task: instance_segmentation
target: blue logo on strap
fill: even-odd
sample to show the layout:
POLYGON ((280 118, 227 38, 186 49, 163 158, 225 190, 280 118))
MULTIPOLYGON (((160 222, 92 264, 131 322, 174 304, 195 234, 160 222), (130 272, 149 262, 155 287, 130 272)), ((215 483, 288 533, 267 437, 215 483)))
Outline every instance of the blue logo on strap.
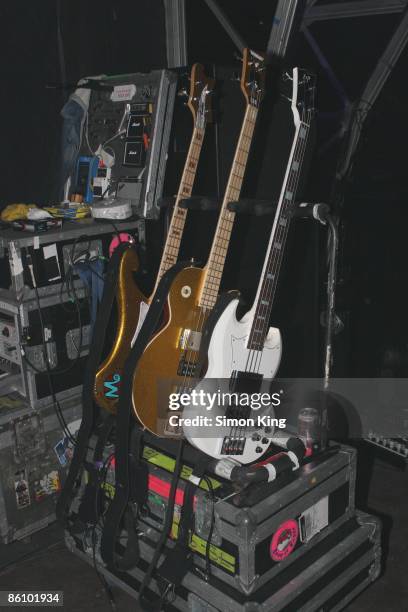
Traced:
POLYGON ((104 382, 104 387, 105 387, 110 390, 109 391, 105 391, 105 397, 114 398, 118 398, 118 384, 121 380, 121 376, 118 374, 114 374, 113 376, 113 380, 111 381, 104 382))

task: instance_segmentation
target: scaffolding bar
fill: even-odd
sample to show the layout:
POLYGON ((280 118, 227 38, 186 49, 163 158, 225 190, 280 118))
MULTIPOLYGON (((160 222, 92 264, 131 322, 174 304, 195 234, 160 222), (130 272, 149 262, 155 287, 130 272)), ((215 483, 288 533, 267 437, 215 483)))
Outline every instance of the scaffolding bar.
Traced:
POLYGON ((338 2, 330 4, 326 4, 317 6, 309 6, 306 11, 303 20, 303 25, 308 26, 317 21, 322 21, 334 19, 340 19, 358 17, 363 17, 402 12, 407 6, 408 0, 360 0, 355 2, 338 2))
POLYGON ((242 55, 244 49, 248 46, 245 42, 240 35, 232 25, 230 21, 223 11, 219 6, 215 0, 205 0, 207 5, 213 13, 227 33, 242 55))
POLYGON ((279 0, 277 6, 274 17, 271 31, 267 47, 267 56, 268 60, 275 58, 283 58, 285 55, 287 50, 290 37, 292 33, 295 20, 295 16, 300 4, 304 4, 298 0, 279 0))
POLYGON ((186 16, 185 15, 185 0, 164 0, 165 15, 166 33, 167 64, 168 68, 176 68, 182 66, 186 66, 188 62, 187 51, 186 16))
POLYGON ((348 171, 359 141, 364 121, 369 111, 378 97, 408 41, 408 10, 404 15, 389 43, 367 83, 362 95, 357 103, 351 116, 350 134, 343 159, 338 169, 338 178, 340 179, 344 177, 348 171))

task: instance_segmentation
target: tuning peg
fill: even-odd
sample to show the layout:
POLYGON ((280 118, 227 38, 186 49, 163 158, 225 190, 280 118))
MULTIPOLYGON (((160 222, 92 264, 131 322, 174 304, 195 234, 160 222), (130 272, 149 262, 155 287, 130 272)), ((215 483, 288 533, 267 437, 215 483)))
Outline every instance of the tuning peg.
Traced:
POLYGON ((188 92, 186 88, 182 88, 182 89, 178 91, 177 95, 180 97, 187 97, 189 96, 188 92))
POLYGON ((285 72, 282 77, 284 81, 289 81, 287 80, 293 81, 293 77, 287 72, 285 72))
POLYGON ((243 56, 236 51, 235 51, 233 55, 235 59, 241 62, 243 62, 243 56))

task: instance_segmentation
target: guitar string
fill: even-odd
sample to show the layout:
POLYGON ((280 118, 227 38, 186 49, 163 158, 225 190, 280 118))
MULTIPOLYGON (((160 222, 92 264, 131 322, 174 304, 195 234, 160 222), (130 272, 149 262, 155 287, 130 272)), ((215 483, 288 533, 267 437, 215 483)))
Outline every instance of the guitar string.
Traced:
POLYGON ((191 195, 197 172, 198 164, 201 152, 207 124, 206 117, 202 128, 198 126, 199 119, 197 114, 189 149, 184 166, 183 172, 169 229, 168 235, 160 264, 154 293, 163 275, 177 262, 177 260, 187 215, 187 209, 180 208, 179 204, 180 200, 191 195), (177 235, 173 236, 176 229, 177 235))
MULTIPOLYGON (((237 454, 241 438, 239 434, 240 431, 239 426, 230 426, 229 435, 224 437, 228 438, 228 445, 226 449, 226 454, 237 454)), ((242 407, 238 402, 238 406, 234 406, 234 410, 229 412, 236 417, 234 418, 238 418, 244 417, 246 412, 243 406, 242 407)), ((238 372, 236 370, 230 379, 230 390, 235 388, 234 381, 238 380, 237 379, 238 372)), ((249 146, 247 152, 246 150, 247 160, 249 153, 249 146)), ((255 126, 255 122, 254 120, 253 130, 254 130, 255 126)), ((256 120, 256 113, 254 118, 256 120)), ((240 196, 238 195, 236 199, 240 196)), ((243 175, 242 180, 243 182, 243 175)))
MULTIPOLYGON (((274 276, 272 284, 263 283, 259 297, 253 324, 249 338, 249 342, 252 347, 249 352, 247 360, 246 371, 258 373, 262 358, 262 348, 254 348, 258 345, 264 344, 269 328, 269 318, 273 296, 279 274, 278 269, 282 260, 282 255, 274 256, 274 251, 271 250, 272 258, 268 263, 265 269, 264 280, 267 274, 274 276)), ((289 229, 289 222, 284 226, 281 225, 277 227, 273 244, 280 243, 281 248, 285 242, 289 229)), ((286 190, 295 194, 298 174, 294 175, 291 170, 292 175, 286 186, 286 190)), ((301 164, 302 153, 301 148, 302 143, 300 141, 294 152, 293 160, 301 164)), ((279 216, 282 218, 288 211, 290 204, 284 201, 279 216)))
MULTIPOLYGON (((224 266, 227 253, 228 244, 230 240, 235 214, 231 212, 226 208, 226 204, 232 199, 236 200, 239 196, 240 191, 243 183, 246 166, 253 137, 258 110, 258 108, 249 104, 246 111, 228 183, 226 193, 217 226, 215 239, 209 257, 209 270, 204 285, 204 289, 201 294, 200 302, 207 304, 215 303, 217 297, 214 296, 214 288, 209 289, 208 285, 220 285, 222 273, 218 268, 224 266), (211 260, 213 260, 213 268, 217 267, 216 284, 211 274, 211 260), (206 284, 207 286, 207 297, 205 297, 206 284), (237 179, 240 183, 239 187, 236 185, 237 179), (240 165, 242 169, 237 175, 240 165), (222 257, 222 263, 218 261, 222 257), (233 198, 233 191, 236 195, 233 198), (225 238, 225 233, 229 235, 225 238)), ((195 321, 194 328, 201 333, 211 308, 205 307, 199 305, 198 320, 195 321)), ((183 381, 183 388, 186 390, 185 386, 188 372, 190 368, 193 351, 189 352, 186 370, 186 374, 183 381)))
MULTIPOLYGON (((280 268, 282 257, 274 258, 265 269, 264 280, 266 275, 274 272, 274 282, 269 286, 263 283, 258 302, 259 305, 256 311, 256 318, 262 317, 263 322, 260 330, 258 327, 255 333, 265 338, 269 329, 269 320, 267 321, 265 316, 270 309, 270 305, 273 293, 276 289, 279 271, 276 267, 277 262, 280 268), (269 302, 263 306, 261 301, 269 302)), ((293 156, 292 161, 297 161, 301 167, 306 149, 308 132, 309 127, 303 117, 299 127, 299 131, 303 126, 306 130, 305 137, 298 141, 293 156)), ((257 349, 252 349, 249 353, 247 364, 251 369, 248 371, 259 371, 260 364, 259 355, 262 352, 257 349), (255 356, 255 365, 258 359, 259 363, 253 367, 253 360, 255 356), (248 362, 251 356, 251 363, 248 362)), ((274 241, 278 240, 283 244, 289 231, 290 219, 288 219, 289 222, 284 226, 280 225, 277 229, 274 241)), ((292 190, 292 194, 295 195, 298 183, 301 174, 297 172, 289 178, 286 191, 292 190)), ((280 216, 287 213, 290 205, 283 203, 281 210, 280 216)), ((253 339, 254 337, 252 325, 249 341, 255 344, 260 342, 253 339)))
MULTIPOLYGON (((274 273, 274 283, 264 289, 262 297, 269 304, 263 306, 263 311, 261 306, 260 312, 266 315, 268 310, 271 310, 270 305, 273 300, 274 292, 276 291, 279 274, 282 261, 282 256, 276 258, 271 262, 271 266, 267 268, 266 273, 274 273)), ((302 118, 301 127, 305 128, 305 135, 299 143, 299 151, 295 152, 293 159, 294 161, 299 153, 299 158, 295 160, 299 162, 299 168, 302 166, 305 153, 306 152, 308 136, 310 126, 304 118, 302 118)), ((279 235, 278 237, 282 244, 285 242, 290 226, 290 220, 285 226, 279 226, 279 235)), ((293 184, 291 183, 290 188, 294 196, 295 196, 300 178, 300 172, 297 172, 294 177, 293 184)), ((261 331, 262 337, 265 338, 269 329, 269 319, 267 322, 266 317, 263 320, 261 331)), ((291 205, 284 205, 284 214, 286 214, 291 205)), ((308 111, 307 116, 310 117, 310 111, 308 111)), ((258 372, 260 364, 258 364, 258 372)))
MULTIPOLYGON (((268 269, 268 273, 272 273, 276 281, 269 287, 267 287, 263 294, 262 299, 272 304, 276 290, 281 266, 283 258, 282 256, 275 259, 272 264, 268 269)), ((258 335, 260 335, 264 345, 269 329, 271 308, 266 306, 265 305, 264 310, 260 309, 259 314, 260 316, 263 311, 263 317, 260 332, 258 335)), ((255 360, 252 361, 252 370, 258 373, 261 365, 263 350, 255 351, 255 360)), ((277 239, 281 242, 282 246, 285 242, 290 228, 290 221, 279 233, 277 239)), ((297 160, 302 166, 306 146, 307 146, 306 136, 304 143, 300 149, 300 156, 297 160)), ((299 179, 300 181, 300 176, 295 177, 294 186, 290 186, 294 195, 296 192, 299 179)), ((286 214, 290 206, 285 206, 284 214, 286 214)))
MULTIPOLYGON (((211 274, 211 265, 217 264, 217 267, 222 264, 216 260, 223 256, 222 266, 225 262, 226 254, 226 248, 219 244, 229 241, 232 231, 232 224, 236 215, 226 209, 226 205, 230 199, 229 194, 233 191, 239 193, 241 187, 238 188, 235 184, 237 175, 233 171, 237 169, 237 161, 243 150, 243 139, 251 140, 253 135, 254 121, 256 117, 256 112, 251 119, 251 112, 254 108, 249 104, 244 117, 243 124, 227 187, 226 193, 217 226, 215 236, 209 258, 208 269, 204 283, 204 288, 201 294, 200 302, 193 323, 194 329, 201 333, 207 317, 211 308, 206 305, 211 303, 214 298, 214 289, 211 289, 207 286, 214 284, 211 274), (228 240, 222 235, 227 232, 229 235, 228 240), (220 252, 225 251, 225 254, 221 255, 220 252), (249 127, 250 134, 247 133, 249 127), (206 292, 209 297, 205 297, 206 292)), ((182 384, 182 388, 187 390, 186 383, 193 356, 197 352, 192 349, 183 352, 182 357, 187 353, 185 374, 182 384)), ((247 160, 249 152, 245 151, 247 160)), ((241 185, 242 187, 243 177, 241 177, 241 185)), ((217 270, 219 276, 221 272, 217 270)))
MULTIPOLYGON (((291 162, 297 161, 301 169, 303 161, 307 145, 308 130, 310 125, 307 126, 304 117, 304 110, 303 116, 296 136, 297 140, 291 162), (299 134, 302 126, 306 128, 305 136, 299 141, 299 134)), ((285 192, 290 188, 295 196, 300 176, 298 171, 293 177, 293 174, 288 181, 285 192)), ((279 239, 282 245, 289 230, 290 222, 283 226, 279 226, 274 240, 279 239), (280 235, 283 229, 283 236, 280 235)), ((262 351, 252 350, 252 356, 256 354, 255 367, 251 371, 259 372, 262 355, 262 351)), ((267 331, 269 328, 269 322, 264 318, 262 338, 266 338, 267 331)), ((245 424, 238 433, 242 437, 246 437, 246 431, 249 425, 245 424)), ((285 214, 290 206, 284 204, 279 215, 285 214)), ((277 260, 279 269, 282 261, 282 257, 273 260, 272 267, 277 260)), ((259 300, 272 298, 261 292, 259 300)), ((265 271, 265 275, 271 271, 268 265, 265 271)), ((275 279, 277 280, 279 272, 275 270, 275 279)), ((276 284, 270 288, 272 292, 276 284)), ((252 366, 253 364, 253 357, 252 359, 252 366)))
POLYGON ((180 184, 164 250, 160 264, 155 286, 153 293, 155 292, 161 278, 171 267, 177 263, 178 256, 188 210, 180 208, 179 203, 182 198, 191 195, 196 176, 198 163, 203 143, 207 121, 206 98, 211 91, 206 84, 200 95, 199 99, 198 110, 195 117, 193 132, 180 184))
MULTIPOLYGON (((249 130, 243 130, 243 137, 245 148, 242 146, 238 147, 237 154, 237 158, 238 164, 234 164, 231 174, 233 179, 232 184, 238 179, 240 183, 239 187, 233 184, 232 187, 236 194, 233 198, 227 196, 227 200, 237 200, 239 197, 243 182, 250 149, 252 143, 256 122, 258 111, 257 107, 250 105, 249 108, 249 116, 251 120, 249 124, 249 130), (237 174, 235 166, 238 166, 238 170, 241 174, 237 174)), ((234 452, 237 446, 237 442, 235 441, 230 428, 229 444, 233 443, 233 446, 229 448, 231 454, 234 452)), ((243 407, 235 408, 235 413, 237 414, 238 418, 242 416, 243 411, 243 407)), ((221 276, 222 272, 218 272, 219 276, 221 276)), ((226 253, 223 257, 225 262, 226 253)))
MULTIPOLYGON (((292 158, 292 163, 297 160, 301 169, 305 152, 307 145, 308 131, 310 127, 305 120, 305 113, 303 109, 303 116, 296 136, 297 140, 292 158), (302 126, 306 128, 305 136, 299 141, 299 134, 302 126)), ((255 369, 249 370, 258 373, 262 357, 262 351, 251 349, 247 359, 246 371, 248 371, 248 361, 252 352, 251 367, 255 355, 255 369)), ((294 176, 289 177, 285 192, 291 187, 293 195, 295 195, 300 177, 300 172, 296 172, 294 176)), ((284 226, 278 226, 274 242, 278 236, 282 245, 288 232, 290 223, 288 223, 284 226), (283 231, 283 236, 278 235, 282 229, 283 231)), ((246 437, 246 432, 248 424, 244 426, 231 428, 230 435, 237 435, 238 439, 242 439, 246 437)), ((266 338, 267 331, 269 328, 269 321, 264 317, 263 329, 262 337, 266 338)), ((279 216, 286 213, 289 207, 283 203, 279 216)), ((263 286, 261 292, 259 299, 259 304, 261 299, 265 299, 266 295, 262 294, 263 286)), ((283 257, 277 259, 279 268, 283 257)), ((265 275, 270 272, 267 265, 265 271, 265 275)), ((311 114, 309 109, 307 115, 311 114)), ((274 273, 278 275, 280 271, 274 273)), ((273 287, 270 289, 273 291, 273 287)))
MULTIPOLYGON (((275 257, 265 272, 274 276, 272 284, 264 286, 261 297, 263 301, 268 303, 268 305, 261 305, 257 311, 257 336, 261 336, 262 340, 255 340, 253 334, 252 339, 254 345, 264 343, 269 329, 271 306, 276 289, 282 262, 282 256, 275 257), (259 317, 262 317, 262 322, 259 328, 259 317)), ((252 359, 250 366, 252 371, 259 373, 262 357, 262 349, 258 351, 254 349, 255 359, 252 359)), ((291 223, 287 223, 286 226, 278 230, 276 239, 280 241, 281 245, 285 243, 289 229, 291 223)), ((302 164, 304 153, 304 149, 307 145, 306 138, 299 148, 296 155, 296 161, 302 164)), ((294 195, 296 193, 299 175, 296 175, 293 182, 288 183, 288 186, 294 195)), ((291 206, 286 203, 283 208, 283 214, 286 214, 291 206)))
POLYGON ((196 175, 197 168, 202 146, 204 131, 195 126, 190 147, 183 172, 169 229, 168 235, 159 268, 158 276, 156 282, 156 288, 163 275, 176 263, 187 215, 187 210, 181 208, 179 204, 181 199, 191 194, 196 175), (191 171, 191 163, 194 162, 194 167, 191 171), (178 235, 174 235, 175 229, 178 235), (177 251, 175 253, 169 251, 177 251))
MULTIPOLYGON (((253 367, 253 361, 258 359, 260 364, 261 352, 255 349, 250 349, 248 355, 246 364, 245 371, 249 371, 253 372, 257 369, 253 367)), ((239 430, 235 425, 234 429, 231 429, 231 436, 235 435, 243 440, 246 436, 248 427, 248 423, 239 427, 239 430)), ((292 157, 291 164, 295 158, 297 149, 299 131, 300 126, 295 134, 296 140, 292 157)), ((263 283, 258 302, 260 304, 263 297, 263 283)), ((289 187, 292 177, 289 173, 286 189, 289 187)), ((273 240, 275 241, 279 232, 279 225, 275 233, 275 237, 273 240)), ((265 271, 265 275, 268 271, 268 264, 265 271)), ((281 212, 284 205, 282 201, 281 207, 281 212)), ((251 333, 250 336, 251 339, 251 333)))

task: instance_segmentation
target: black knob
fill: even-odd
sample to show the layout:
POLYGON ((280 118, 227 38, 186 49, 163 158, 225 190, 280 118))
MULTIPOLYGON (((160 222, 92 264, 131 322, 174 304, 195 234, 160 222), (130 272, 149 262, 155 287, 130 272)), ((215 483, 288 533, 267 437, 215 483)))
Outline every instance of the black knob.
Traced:
POLYGON ((256 447, 255 452, 258 453, 262 453, 263 451, 262 447, 258 447, 260 446, 256 447))
POLYGON ((268 438, 264 437, 263 439, 262 437, 262 444, 269 444, 270 440, 268 438))

